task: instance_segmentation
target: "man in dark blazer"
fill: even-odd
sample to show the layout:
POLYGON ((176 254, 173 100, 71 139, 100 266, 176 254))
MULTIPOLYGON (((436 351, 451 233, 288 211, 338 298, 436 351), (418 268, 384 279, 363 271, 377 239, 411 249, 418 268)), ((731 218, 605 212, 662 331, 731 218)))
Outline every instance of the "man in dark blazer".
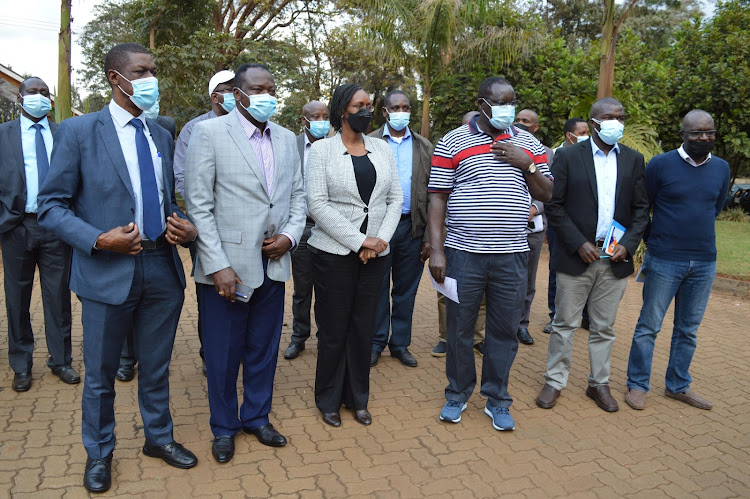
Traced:
POLYGON ((386 94, 381 112, 387 122, 368 136, 384 140, 390 147, 396 161, 403 197, 399 224, 389 243, 391 250, 386 257, 386 268, 379 296, 370 365, 375 366, 387 345, 391 355, 407 367, 417 367, 417 361, 407 348, 411 345, 412 319, 416 294, 423 271, 423 263, 429 256, 429 238, 426 231, 428 198, 427 190, 434 147, 427 139, 412 131, 409 126, 411 107, 409 98, 403 91, 395 90, 386 94))
POLYGON ((21 83, 17 100, 23 111, 18 119, 0 124, 0 190, 0 240, 5 277, 4 281, 8 328, 9 363, 15 374, 12 387, 17 392, 27 391, 31 388, 34 340, 29 311, 35 268, 39 267, 47 346, 50 356, 46 365, 66 384, 78 384, 81 377, 72 367, 70 292, 68 286, 70 247, 52 233, 39 226, 37 219, 37 195, 49 170, 49 158, 57 125, 48 121, 47 114, 51 109, 49 90, 45 82, 38 77, 31 77, 21 83))
MULTIPOLYGON (((311 319, 310 314, 313 292, 313 278, 312 255, 308 248, 307 243, 315 222, 306 211, 307 217, 304 232, 297 246, 291 254, 293 284, 294 288, 292 305, 293 319, 293 331, 290 343, 284 353, 285 359, 295 359, 305 348, 305 343, 311 333, 311 319)), ((306 160, 313 143, 326 137, 330 129, 329 110, 327 106, 319 101, 310 101, 303 106, 300 120, 303 127, 303 132, 297 136, 296 140, 304 178, 306 160)))
POLYGON ((83 442, 88 456, 83 485, 91 492, 105 492, 111 485, 111 460, 115 444, 114 425, 115 375, 124 338, 132 330, 136 357, 141 365, 138 394, 145 434, 144 455, 162 459, 170 465, 185 469, 197 465, 196 456, 173 440, 173 426, 169 406, 169 367, 176 330, 184 298, 185 277, 182 263, 175 245, 196 240, 197 231, 180 210, 175 201, 172 163, 174 144, 168 132, 143 116, 143 110, 150 108, 158 97, 158 83, 155 78, 156 68, 148 51, 139 44, 125 43, 113 47, 105 57, 105 70, 114 98, 102 111, 66 120, 59 127, 51 161, 50 173, 40 195, 40 224, 55 233, 73 247, 70 286, 82 302, 83 350, 86 370, 82 402, 82 424, 83 442))
POLYGON ((610 356, 615 337, 614 324, 618 307, 626 289, 627 278, 634 270, 632 259, 648 222, 648 200, 646 188, 644 157, 639 153, 619 143, 624 129, 624 107, 615 98, 603 98, 593 103, 590 113, 593 132, 590 140, 560 149, 555 154, 552 171, 555 178, 552 199, 546 206, 548 221, 559 240, 552 253, 552 265, 557 272, 556 314, 552 324, 545 377, 547 382, 537 397, 536 404, 543 408, 553 408, 562 389, 566 386, 571 362, 574 330, 580 326, 582 309, 589 300, 589 342, 590 372, 586 394, 602 409, 608 412, 618 411, 618 405, 609 390, 610 356), (611 255, 606 254, 604 241, 614 220, 627 229, 611 255))

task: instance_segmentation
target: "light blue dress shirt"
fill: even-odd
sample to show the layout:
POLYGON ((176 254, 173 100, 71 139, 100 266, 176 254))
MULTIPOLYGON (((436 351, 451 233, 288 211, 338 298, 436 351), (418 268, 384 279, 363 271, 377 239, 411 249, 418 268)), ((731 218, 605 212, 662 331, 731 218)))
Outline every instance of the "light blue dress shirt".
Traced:
MULTIPOLYGON (((109 104, 109 108, 127 167, 135 199, 135 222, 138 226, 142 238, 147 239, 143 230, 143 202, 141 188, 140 170, 138 160, 135 137, 136 129, 128 123, 134 118, 132 114, 118 105, 113 99, 109 104)), ((138 117, 144 124, 144 131, 151 151, 159 197, 162 232, 166 227, 164 212, 164 182, 161 157, 155 145, 143 113, 138 117)))
POLYGON ((413 164, 413 149, 412 136, 408 125, 405 129, 405 134, 399 142, 398 138, 394 139, 390 134, 390 130, 387 124, 384 127, 383 135, 390 146, 394 156, 397 167, 403 194, 402 214, 408 214, 411 210, 411 191, 413 164))
POLYGON ((598 216, 596 234, 596 240, 604 240, 609 230, 614 216, 616 196, 617 176, 618 165, 617 164, 617 156, 619 153, 619 145, 615 144, 613 148, 606 155, 596 144, 594 140, 590 140, 592 150, 596 176, 598 201, 598 216))
MULTIPOLYGON (((30 213, 36 213, 38 207, 37 202, 37 198, 39 190, 37 158, 36 157, 36 129, 33 127, 36 123, 21 114, 20 121, 22 148, 24 160, 26 187, 27 197, 26 201, 25 212, 30 213)), ((51 156, 51 152, 53 147, 53 138, 47 117, 45 117, 37 123, 42 124, 42 132, 49 161, 51 156)))

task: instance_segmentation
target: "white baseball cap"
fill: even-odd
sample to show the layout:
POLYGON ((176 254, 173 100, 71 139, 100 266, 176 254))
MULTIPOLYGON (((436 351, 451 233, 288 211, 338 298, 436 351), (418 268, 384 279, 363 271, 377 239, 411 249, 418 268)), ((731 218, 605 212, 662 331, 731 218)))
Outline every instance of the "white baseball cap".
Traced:
POLYGON ((208 88, 209 96, 213 93, 216 87, 220 84, 225 83, 233 79, 235 75, 233 71, 227 70, 223 70, 218 72, 212 76, 209 82, 208 88))

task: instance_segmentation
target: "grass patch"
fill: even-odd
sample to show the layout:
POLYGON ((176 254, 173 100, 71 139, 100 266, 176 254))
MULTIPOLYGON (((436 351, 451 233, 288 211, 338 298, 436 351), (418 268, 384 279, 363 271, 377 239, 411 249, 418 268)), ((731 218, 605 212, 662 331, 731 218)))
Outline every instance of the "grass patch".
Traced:
POLYGON ((717 248, 717 273, 722 276, 745 280, 750 280, 750 223, 723 221, 717 221, 716 226, 717 248))

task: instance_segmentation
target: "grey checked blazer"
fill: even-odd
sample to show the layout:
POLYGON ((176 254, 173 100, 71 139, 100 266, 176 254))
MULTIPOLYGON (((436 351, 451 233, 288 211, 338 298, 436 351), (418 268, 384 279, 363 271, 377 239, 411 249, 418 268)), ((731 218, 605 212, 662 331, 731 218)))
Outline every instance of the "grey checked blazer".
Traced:
MULTIPOLYGON (((389 145, 382 140, 364 136, 365 146, 369 158, 376 170, 376 182, 368 206, 364 203, 359 194, 351 157, 347 152, 339 133, 330 139, 314 141, 306 165, 306 182, 308 209, 315 222, 308 244, 318 249, 329 253, 343 255, 359 251, 367 236, 377 237, 390 242, 399 222, 403 197, 395 161, 389 145), (366 236, 359 231, 365 216, 369 216, 366 236)), ((391 251, 389 247, 378 256, 386 255, 391 251)))
MULTIPOLYGON (((264 278, 261 249, 264 239, 286 231, 299 243, 305 224, 305 196, 300 162, 295 136, 291 131, 269 122, 275 165, 273 195, 269 198, 264 174, 251 145, 234 111, 224 116, 201 122, 194 127, 187 153, 185 180, 186 206, 192 220, 199 232, 194 277, 196 282, 213 285, 212 273, 231 266, 245 285, 255 289, 262 285, 264 278)), ((290 280, 290 257, 288 251, 281 259, 268 261, 267 274, 270 279, 278 281, 290 280)))

